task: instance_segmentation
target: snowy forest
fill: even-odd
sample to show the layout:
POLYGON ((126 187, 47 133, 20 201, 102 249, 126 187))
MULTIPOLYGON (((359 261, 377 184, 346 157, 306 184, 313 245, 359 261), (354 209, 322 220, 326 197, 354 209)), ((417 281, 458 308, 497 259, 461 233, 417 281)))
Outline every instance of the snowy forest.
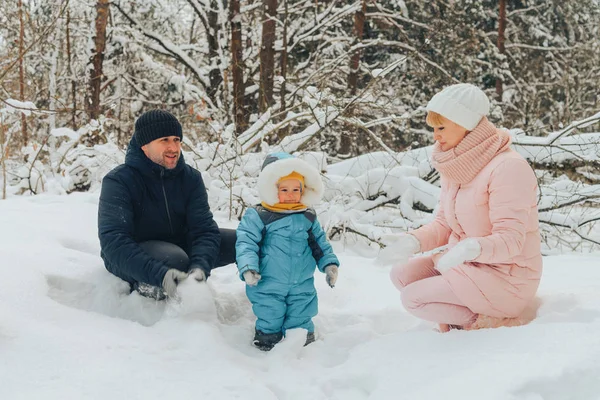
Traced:
POLYGON ((426 102, 444 86, 460 82, 476 84, 493 100, 490 121, 510 131, 514 147, 535 169, 540 185, 539 205, 544 254, 571 250, 587 252, 600 246, 600 7, 597 0, 525 0, 521 1, 455 0, 434 1, 406 0, 265 0, 261 1, 219 0, 13 0, 0 2, 0 102, 1 198, 45 193, 64 194, 97 190, 104 174, 123 161, 136 117, 152 108, 164 108, 178 116, 184 128, 185 161, 203 172, 213 213, 220 217, 238 221, 247 206, 258 203, 255 185, 262 160, 269 151, 282 150, 296 154, 320 168, 326 184, 325 200, 317 210, 331 240, 362 241, 377 249, 385 245, 384 234, 416 228, 431 218, 439 193, 439 177, 429 162, 433 138, 425 123, 426 102))
MULTIPOLYGON (((432 400, 600 400, 600 0, 0 0, 0 399, 89 399, 432 400), (184 161, 201 172, 213 216, 220 229, 236 229, 249 207, 259 203, 258 176, 267 154, 284 150, 316 167, 324 183, 324 196, 314 210, 340 265, 333 285, 325 269, 306 277, 319 298, 313 333, 303 328, 290 329, 268 353, 256 347, 257 320, 243 273, 233 262, 211 270, 210 279, 175 277, 173 267, 164 272, 178 295, 161 302, 141 295, 132 285, 114 274, 102 258, 99 217, 102 179, 124 161, 137 117, 151 109, 165 109, 182 121, 184 161), (409 299, 393 273, 401 265, 402 233, 421 227, 444 213, 441 179, 431 160, 441 141, 425 122, 430 98, 456 82, 476 85, 478 106, 486 94, 491 103, 489 120, 502 131, 493 131, 529 162, 538 179, 516 153, 530 192, 516 190, 521 173, 505 173, 502 187, 515 204, 527 200, 527 216, 538 206, 542 257, 539 253, 536 216, 528 218, 535 227, 535 267, 514 268, 505 257, 489 265, 464 257, 471 271, 485 270, 522 280, 472 290, 478 297, 499 296, 509 304, 535 282, 534 315, 523 324, 471 330, 472 325, 418 316, 421 303, 409 299), (306 346, 309 332, 315 341, 306 346)), ((161 195, 144 190, 141 202, 114 192, 112 198, 143 210, 161 195)), ((480 207, 471 191, 462 214, 480 222, 491 201, 480 207)), ((432 306, 451 306, 479 314, 488 312, 456 306, 436 285, 432 306)), ((292 252, 275 267, 297 269, 301 253, 292 252)), ((177 185, 171 197, 181 203, 203 196, 184 195, 177 185)), ((136 250, 122 246, 124 265, 132 265, 136 250)), ((518 219, 507 212, 501 215, 502 230, 518 219)), ((127 224, 122 208, 104 214, 127 224)), ((441 256, 440 260, 474 238, 466 238, 441 256)), ((164 184, 165 216, 172 223, 164 184)), ((452 276, 471 278, 457 267, 452 276)), ((455 297, 466 292, 446 285, 455 297)), ((488 182, 480 191, 495 192, 488 182)))

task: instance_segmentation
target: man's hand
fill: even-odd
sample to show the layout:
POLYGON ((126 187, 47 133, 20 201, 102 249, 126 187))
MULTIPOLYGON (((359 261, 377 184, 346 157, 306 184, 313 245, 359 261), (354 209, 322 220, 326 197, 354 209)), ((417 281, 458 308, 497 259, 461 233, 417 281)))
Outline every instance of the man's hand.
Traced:
POLYGON ((481 247, 477 239, 469 238, 462 241, 457 244, 439 259, 435 268, 441 273, 446 272, 455 267, 467 261, 471 261, 479 256, 481 252, 481 247))
POLYGON ((326 266, 324 270, 324 271, 326 275, 326 281, 328 285, 332 288, 334 287, 337 280, 338 274, 338 266, 334 264, 329 264, 331 265, 326 266))
POLYGON ((256 286, 258 282, 261 278, 261 276, 257 271, 253 270, 248 270, 243 273, 244 280, 248 286, 256 286))
POLYGON ((181 271, 177 269, 169 269, 166 273, 163 279, 162 286, 163 290, 164 290, 168 297, 174 297, 176 293, 177 285, 188 277, 188 273, 181 271))
POLYGON ((191 269, 188 275, 189 277, 194 279, 198 282, 202 282, 206 281, 206 276, 205 272, 201 269, 199 268, 195 268, 191 269))

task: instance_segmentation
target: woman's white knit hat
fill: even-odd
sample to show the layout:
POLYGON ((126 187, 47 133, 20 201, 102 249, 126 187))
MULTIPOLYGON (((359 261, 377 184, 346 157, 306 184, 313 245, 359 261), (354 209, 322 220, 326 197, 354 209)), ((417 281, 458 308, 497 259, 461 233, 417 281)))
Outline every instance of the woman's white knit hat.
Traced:
POLYGON ((427 105, 426 109, 437 113, 463 127, 470 131, 476 127, 483 117, 489 113, 490 105, 489 101, 485 93, 477 87, 471 84, 460 83, 446 87, 441 91, 434 95, 427 105))

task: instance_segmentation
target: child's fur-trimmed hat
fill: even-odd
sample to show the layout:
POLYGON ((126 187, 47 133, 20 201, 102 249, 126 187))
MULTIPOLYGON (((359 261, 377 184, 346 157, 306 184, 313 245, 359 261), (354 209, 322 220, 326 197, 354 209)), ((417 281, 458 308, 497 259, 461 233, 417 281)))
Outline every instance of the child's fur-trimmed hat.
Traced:
POLYGON ((283 152, 269 154, 266 158, 262 166, 258 181, 258 188, 260 200, 266 204, 273 205, 279 203, 277 185, 281 178, 286 177, 294 172, 298 173, 304 177, 303 189, 301 202, 307 206, 312 206, 316 204, 320 201, 324 191, 324 188, 319 171, 305 161, 283 152))

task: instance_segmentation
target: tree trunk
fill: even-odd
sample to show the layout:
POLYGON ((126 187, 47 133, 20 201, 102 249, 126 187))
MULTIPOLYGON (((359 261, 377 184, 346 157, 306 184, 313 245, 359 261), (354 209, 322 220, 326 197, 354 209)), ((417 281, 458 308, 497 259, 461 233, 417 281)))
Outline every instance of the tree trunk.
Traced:
POLYGON ((247 128, 247 118, 244 105, 244 94, 245 90, 243 78, 242 43, 241 18, 240 11, 240 4, 239 0, 230 0, 229 5, 229 17, 231 25, 231 65, 233 84, 233 94, 234 100, 233 104, 235 125, 237 134, 244 132, 247 128))
POLYGON ((104 53, 106 45, 106 30, 108 18, 109 6, 109 0, 98 0, 96 7, 97 15, 96 13, 95 26, 96 34, 93 39, 94 39, 95 50, 92 59, 93 68, 90 73, 89 95, 88 102, 88 115, 90 119, 97 119, 101 113, 100 106, 100 98, 101 86, 103 75, 103 65, 104 53))
MULTIPOLYGON (((501 55, 505 55, 505 42, 506 18, 506 0, 499 0, 499 14, 498 33, 497 46, 501 55)), ((503 82, 500 76, 496 78, 496 93, 498 101, 502 102, 503 88, 503 82)))
MULTIPOLYGON (((287 75, 288 53, 288 41, 287 37, 288 25, 288 0, 284 0, 283 30, 282 35, 282 42, 283 46, 280 61, 280 73, 282 77, 282 80, 280 88, 280 102, 281 120, 286 119, 285 111, 287 107, 286 100, 286 83, 287 75)), ((290 128, 288 125, 278 130, 277 136, 280 140, 289 134, 290 128)))
POLYGON ((209 74, 210 86, 207 93, 210 98, 213 102, 216 102, 216 94, 219 86, 223 79, 218 64, 219 57, 218 48, 218 41, 219 29, 217 8, 218 10, 217 0, 211 0, 210 4, 210 8, 208 11, 208 44, 210 68, 211 68, 209 74))
POLYGON ((6 154, 5 143, 5 136, 4 121, 0 113, 0 153, 1 151, 0 158, 0 162, 2 170, 2 199, 6 199, 7 176, 6 171, 5 158, 6 154))
POLYGON ((288 17, 288 0, 284 0, 284 8, 282 41, 283 45, 280 62, 281 75, 283 79, 281 83, 280 96, 281 107, 280 110, 285 112, 286 108, 286 103, 285 99, 286 91, 287 64, 287 46, 288 48, 287 39, 288 17))
POLYGON ((259 112, 265 112, 273 103, 273 89, 274 67, 274 55, 275 51, 274 47, 276 22, 275 22, 277 7, 277 0, 264 0, 264 10, 262 28, 262 40, 260 52, 260 79, 259 102, 259 112))
MULTIPOLYGON (((351 91, 351 95, 355 95, 358 87, 358 73, 361 55, 361 50, 355 50, 350 61, 350 71, 348 79, 348 87, 351 91)), ((356 11, 354 18, 354 31, 355 37, 354 44, 359 44, 363 39, 365 19, 366 9, 366 0, 363 0, 361 9, 356 11)))
MULTIPOLYGON (((57 68, 61 51, 61 39, 61 26, 57 24, 57 29, 51 35, 52 42, 57 44, 54 48, 50 57, 51 57, 50 69, 48 79, 48 108, 52 111, 56 111, 57 95, 57 68)), ((56 113, 52 112, 48 117, 49 134, 54 129, 56 129, 56 113)))
MULTIPOLYGON (((18 0, 19 16, 20 25, 19 42, 19 91, 20 101, 25 101, 25 83, 24 60, 24 34, 23 5, 22 0, 18 0)), ((23 146, 27 146, 28 142, 28 137, 27 122, 26 117, 24 111, 21 114, 22 142, 23 146)))
MULTIPOLYGON (((358 49, 353 52, 350 61, 350 70, 348 78, 348 87, 350 90, 350 94, 354 96, 356 94, 358 87, 358 78, 360 61, 362 52, 358 49)), ((355 12, 354 19, 354 36, 353 45, 360 44, 363 38, 364 31, 366 8, 366 0, 362 0, 361 8, 355 12)), ((351 136, 354 130, 350 125, 345 129, 341 129, 338 156, 341 158, 349 158, 352 154, 352 147, 353 141, 351 136)))
POLYGON ((71 82, 72 109, 71 118, 71 127, 74 131, 76 128, 76 116, 77 110, 76 87, 76 81, 74 77, 72 65, 71 48, 70 23, 70 13, 67 8, 66 31, 67 60, 67 66, 69 78, 71 82))

